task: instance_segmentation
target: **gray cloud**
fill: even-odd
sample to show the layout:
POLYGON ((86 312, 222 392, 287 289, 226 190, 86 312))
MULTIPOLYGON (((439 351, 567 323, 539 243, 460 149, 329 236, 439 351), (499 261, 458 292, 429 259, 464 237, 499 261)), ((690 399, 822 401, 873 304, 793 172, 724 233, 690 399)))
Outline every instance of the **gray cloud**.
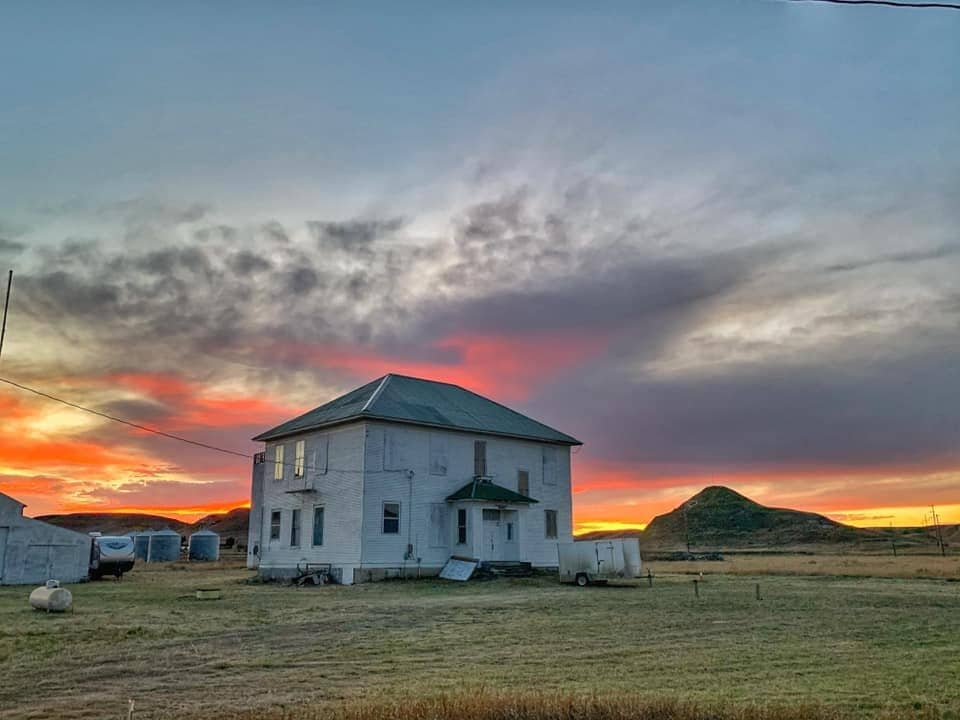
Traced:
POLYGON ((0 238, 0 253, 16 254, 26 249, 26 246, 22 243, 1 237, 0 238))
MULTIPOLYGON (((238 227, 216 221, 206 210, 121 212, 116 237, 72 238, 34 252, 37 269, 24 271, 14 302, 42 328, 63 332, 73 346, 99 350, 80 372, 131 368, 183 373, 195 380, 237 380, 265 395, 295 392, 299 404, 321 383, 340 382, 299 352, 269 352, 289 345, 348 346, 396 358, 456 361, 437 341, 453 335, 485 334, 530 341, 547 332, 574 344, 588 337, 601 339, 602 351, 533 393, 523 408, 584 438, 595 455, 674 470, 694 463, 718 468, 774 463, 913 463, 954 459, 960 380, 950 358, 960 355, 955 247, 929 241, 922 251, 887 243, 882 254, 850 243, 849 254, 857 262, 837 263, 829 225, 779 231, 769 197, 761 197, 760 223, 742 218, 749 199, 714 194, 678 220, 670 214, 633 210, 595 184, 579 181, 547 198, 526 188, 498 192, 450 213, 448 231, 413 238, 410 221, 394 216, 288 225, 275 221, 238 227)), ((118 406, 117 413, 150 419, 155 407, 118 406)))

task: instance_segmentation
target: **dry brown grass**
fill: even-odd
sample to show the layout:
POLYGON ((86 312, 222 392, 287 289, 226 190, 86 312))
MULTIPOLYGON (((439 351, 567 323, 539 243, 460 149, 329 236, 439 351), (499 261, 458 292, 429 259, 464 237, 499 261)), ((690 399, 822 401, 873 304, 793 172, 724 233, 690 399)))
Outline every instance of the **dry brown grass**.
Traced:
POLYGON ((654 573, 719 574, 743 576, 782 575, 799 576, 822 576, 927 579, 951 579, 960 580, 960 556, 918 555, 859 555, 843 554, 789 555, 752 553, 726 554, 723 561, 653 561, 647 565, 654 573))
MULTIPOLYGON (((482 692, 470 695, 456 695, 427 698, 400 698, 391 702, 342 704, 338 706, 323 705, 276 709, 269 711, 247 711, 219 716, 218 720, 510 720, 849 720, 853 715, 839 708, 821 704, 781 705, 766 705, 722 703, 693 703, 667 699, 652 699, 637 695, 603 696, 592 695, 584 696, 521 694, 500 694, 482 692)), ((920 708, 879 710, 875 717, 887 720, 924 720, 944 717, 938 709, 920 708)))

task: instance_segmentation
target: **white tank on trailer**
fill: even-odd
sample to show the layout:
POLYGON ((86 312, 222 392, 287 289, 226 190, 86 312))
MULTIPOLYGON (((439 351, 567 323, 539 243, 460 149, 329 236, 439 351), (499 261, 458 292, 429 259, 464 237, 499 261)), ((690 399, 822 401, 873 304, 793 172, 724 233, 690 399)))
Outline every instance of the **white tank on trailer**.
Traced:
POLYGON ((582 586, 592 583, 604 583, 612 579, 638 577, 640 569, 639 540, 630 538, 625 540, 617 539, 598 541, 578 541, 558 543, 558 565, 561 582, 570 582, 582 586))

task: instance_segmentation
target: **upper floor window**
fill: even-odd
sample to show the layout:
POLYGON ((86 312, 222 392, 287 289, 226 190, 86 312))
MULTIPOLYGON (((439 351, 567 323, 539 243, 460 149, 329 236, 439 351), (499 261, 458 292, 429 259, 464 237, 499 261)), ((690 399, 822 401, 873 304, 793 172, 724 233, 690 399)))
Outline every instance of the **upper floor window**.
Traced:
POLYGON ((544 485, 555 485, 557 481, 556 477, 557 473, 557 460, 556 449, 553 447, 542 447, 542 476, 544 485))
POLYGON ((270 526, 270 540, 279 540, 281 531, 281 511, 277 510, 271 511, 270 526))
POLYGON ((274 480, 282 480, 284 476, 284 445, 280 444, 274 447, 274 480))
POLYGON ((558 537, 557 522, 557 510, 545 510, 545 537, 548 539, 555 539, 558 537))
POLYGON ((382 530, 383 534, 399 534, 400 530, 400 503, 396 502, 383 502, 382 530))
POLYGON ((517 491, 520 494, 529 497, 529 472, 526 470, 518 470, 517 491))
POLYGON ((478 441, 480 440, 474 442, 474 476, 478 477, 487 475, 487 457, 486 453, 487 445, 486 441, 478 441))
POLYGON ((305 441, 301 440, 296 442, 295 447, 294 474, 294 478, 301 478, 304 476, 305 464, 305 441))

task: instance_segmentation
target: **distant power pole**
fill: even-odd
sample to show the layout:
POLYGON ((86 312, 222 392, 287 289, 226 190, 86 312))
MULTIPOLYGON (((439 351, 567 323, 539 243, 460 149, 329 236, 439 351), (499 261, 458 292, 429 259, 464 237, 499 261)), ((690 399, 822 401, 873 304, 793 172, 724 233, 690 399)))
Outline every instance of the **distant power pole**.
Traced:
POLYGON ((11 269, 8 274, 8 283, 6 293, 2 323, 2 328, 0 328, 0 356, 2 356, 2 351, 5 334, 10 297, 12 284, 13 270, 11 269))

